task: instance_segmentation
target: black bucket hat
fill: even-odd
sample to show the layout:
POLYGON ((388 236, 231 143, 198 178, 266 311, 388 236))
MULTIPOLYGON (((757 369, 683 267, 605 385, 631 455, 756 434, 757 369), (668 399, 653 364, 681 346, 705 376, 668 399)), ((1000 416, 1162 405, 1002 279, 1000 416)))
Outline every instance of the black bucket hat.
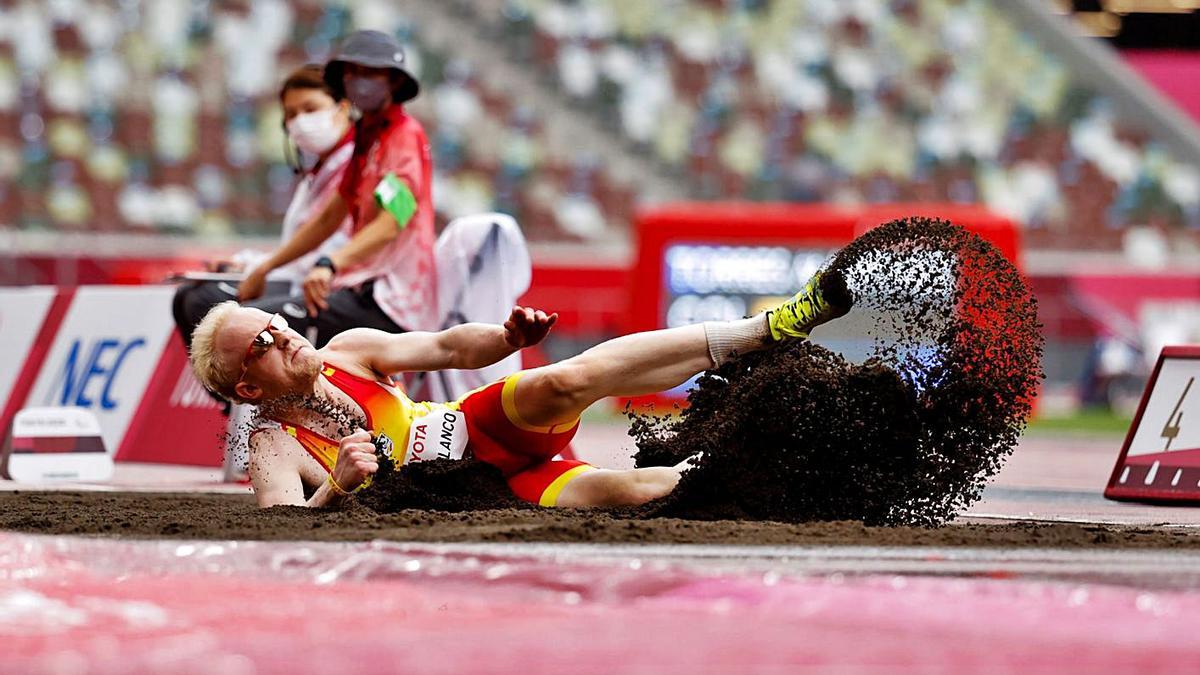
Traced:
POLYGON ((405 67, 405 54, 399 42, 394 37, 379 31, 365 30, 353 33, 344 40, 335 56, 325 65, 323 77, 326 84, 338 99, 345 98, 343 75, 345 64, 352 63, 366 67, 398 70, 404 76, 404 80, 393 92, 393 102, 402 103, 415 98, 419 92, 419 84, 416 79, 405 67))

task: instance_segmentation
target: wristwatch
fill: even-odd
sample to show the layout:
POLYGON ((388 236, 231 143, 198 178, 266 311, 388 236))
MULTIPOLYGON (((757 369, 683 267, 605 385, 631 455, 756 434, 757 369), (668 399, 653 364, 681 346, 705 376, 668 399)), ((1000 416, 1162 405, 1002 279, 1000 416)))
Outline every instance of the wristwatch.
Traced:
POLYGON ((314 268, 319 267, 324 267, 329 269, 332 273, 336 274, 337 270, 335 264, 329 256, 320 256, 314 264, 314 268))

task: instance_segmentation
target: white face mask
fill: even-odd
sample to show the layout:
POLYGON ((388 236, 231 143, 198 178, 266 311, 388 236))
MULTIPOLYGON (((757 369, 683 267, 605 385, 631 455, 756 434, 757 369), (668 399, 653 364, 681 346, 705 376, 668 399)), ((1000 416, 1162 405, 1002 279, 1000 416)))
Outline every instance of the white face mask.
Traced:
POLYGON ((287 131, 290 138, 301 151, 318 156, 322 155, 334 147, 343 136, 345 131, 336 119, 337 106, 297 115, 286 124, 287 131))

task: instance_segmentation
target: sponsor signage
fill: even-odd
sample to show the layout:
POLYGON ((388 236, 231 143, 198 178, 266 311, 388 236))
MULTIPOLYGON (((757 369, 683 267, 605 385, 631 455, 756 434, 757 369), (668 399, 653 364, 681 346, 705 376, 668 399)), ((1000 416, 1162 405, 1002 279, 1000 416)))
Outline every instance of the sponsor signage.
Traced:
POLYGON ((105 445, 111 451, 118 447, 138 407, 172 330, 171 303, 173 287, 83 287, 78 289, 25 403, 31 406, 76 407, 91 411, 98 418, 105 445))
MULTIPOLYGON (((464 415, 458 411, 435 406, 428 414, 414 420, 410 429, 404 463, 413 463, 435 459, 462 459, 468 438, 464 415)), ((389 447, 392 441, 381 435, 389 447)), ((390 450, 389 455, 394 456, 390 450)))
POLYGON ((113 465, 101 438, 101 428, 96 416, 87 410, 80 408, 40 407, 23 409, 14 417, 12 433, 2 462, 5 476, 19 482, 42 482, 60 480, 104 481, 112 477, 113 465))

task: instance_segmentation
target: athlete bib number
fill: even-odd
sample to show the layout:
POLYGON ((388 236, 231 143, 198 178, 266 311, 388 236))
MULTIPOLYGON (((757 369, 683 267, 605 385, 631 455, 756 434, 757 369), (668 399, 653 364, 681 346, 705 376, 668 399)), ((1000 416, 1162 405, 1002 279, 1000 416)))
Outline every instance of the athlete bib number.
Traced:
POLYGON ((462 459, 467 443, 468 437, 464 415, 459 411, 443 408, 436 408, 429 413, 413 421, 408 439, 405 464, 436 459, 462 459))

